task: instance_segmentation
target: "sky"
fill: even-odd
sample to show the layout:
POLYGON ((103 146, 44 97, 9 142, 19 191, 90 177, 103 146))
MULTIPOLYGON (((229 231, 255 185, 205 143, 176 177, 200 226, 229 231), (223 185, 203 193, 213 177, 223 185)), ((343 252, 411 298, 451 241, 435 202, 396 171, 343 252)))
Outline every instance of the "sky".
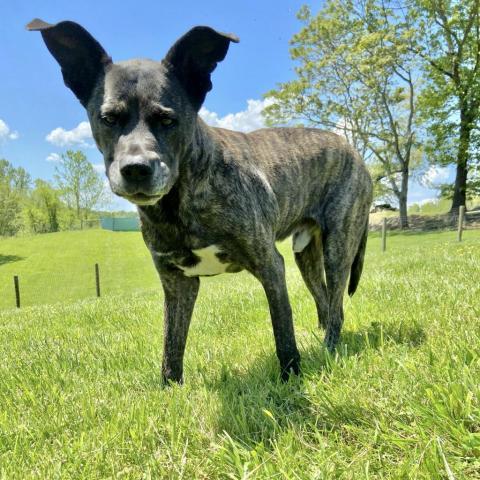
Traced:
MULTIPOLYGON (((213 89, 208 95, 200 113, 210 125, 244 131, 250 131, 263 126, 261 111, 265 101, 263 95, 279 83, 294 79, 294 66, 289 56, 289 40, 302 27, 295 14, 304 3, 309 3, 314 13, 322 3, 302 0, 205 0, 201 1, 187 0, 168 1, 160 0, 125 2, 105 0, 71 2, 48 0, 0 0, 0 130, 0 158, 6 158, 15 166, 22 166, 35 178, 52 179, 55 167, 66 149, 82 150, 100 173, 104 174, 103 159, 94 144, 85 112, 70 90, 64 86, 59 67, 46 48, 38 32, 26 32, 25 25, 35 17, 51 23, 69 19, 80 23, 98 40, 115 61, 138 57, 161 60, 175 40, 195 25, 208 25, 220 31, 236 33, 241 43, 231 45, 226 58, 213 73, 213 89)), ((435 197, 438 192, 412 180, 410 187, 410 203, 426 201, 435 197)), ((432 167, 424 178, 433 184, 452 180, 452 171, 432 167)), ((111 208, 134 209, 125 201, 117 199, 111 208)))

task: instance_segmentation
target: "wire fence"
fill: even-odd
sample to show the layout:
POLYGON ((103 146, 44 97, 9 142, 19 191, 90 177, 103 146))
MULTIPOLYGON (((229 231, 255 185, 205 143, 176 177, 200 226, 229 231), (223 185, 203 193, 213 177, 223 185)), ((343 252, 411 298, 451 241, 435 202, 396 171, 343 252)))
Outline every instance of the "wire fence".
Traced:
POLYGON ((68 275, 61 271, 37 272, 24 271, 15 275, 0 275, 0 310, 58 303, 72 303, 79 300, 120 294, 124 293, 133 294, 147 293, 158 294, 161 290, 160 282, 155 272, 143 271, 129 272, 129 276, 136 276, 137 281, 133 285, 129 279, 122 280, 121 276, 117 277, 103 264, 83 264, 76 267, 75 271, 68 275))
POLYGON ((102 277, 100 264, 89 265, 91 271, 87 273, 80 267, 68 281, 64 275, 55 272, 43 273, 32 273, 24 272, 23 274, 15 275, 9 279, 4 279, 0 294, 4 294, 4 298, 0 303, 0 309, 18 308, 30 306, 63 302, 71 303, 77 300, 92 298, 121 293, 127 291, 131 293, 159 292, 160 285, 157 280, 154 285, 136 286, 132 288, 121 283, 114 284, 108 275, 102 277))
POLYGON ((62 232, 50 234, 6 239, 0 240, 0 310, 11 309, 20 304, 20 308, 38 305, 61 303, 71 303, 79 300, 101 296, 148 292, 158 294, 161 290, 159 279, 148 251, 145 247, 140 232, 125 232, 119 233, 101 229, 94 229, 86 231, 62 232))
MULTIPOLYGON (((462 224, 463 228, 471 229, 480 228, 480 210, 465 211, 462 207, 457 213, 451 213, 436 215, 409 215, 407 219, 408 223, 408 228, 404 229, 401 228, 401 220, 399 216, 392 216, 384 217, 388 231, 404 230, 412 232, 425 232, 439 230, 454 230, 458 229, 460 217, 463 211, 462 224)), ((370 231, 381 231, 383 227, 383 222, 378 223, 372 223, 368 226, 370 231)))
POLYGON ((387 232, 414 233, 453 230, 457 230, 457 240, 461 243, 463 236, 463 230, 470 229, 480 228, 480 210, 475 210, 467 212, 464 206, 461 206, 457 212, 453 214, 452 213, 433 216, 428 216, 413 215, 409 217, 408 228, 402 228, 402 223, 400 218, 396 217, 383 217, 382 223, 369 224, 369 232, 381 231, 381 247, 382 251, 386 251, 387 247, 387 232))
MULTIPOLYGON (((95 239, 91 242, 101 244, 101 250, 94 253, 84 246, 77 244, 74 237, 69 241, 68 249, 77 249, 75 262, 66 263, 57 252, 48 257, 48 253, 42 252, 41 235, 34 236, 30 241, 38 240, 39 248, 34 254, 42 258, 42 262, 36 262, 33 268, 16 268, 17 262, 24 259, 21 254, 12 254, 11 248, 8 255, 0 253, 0 310, 55 303, 71 303, 78 300, 116 294, 136 294, 140 293, 159 294, 161 289, 157 273, 138 233, 130 232, 123 235, 134 235, 135 242, 125 251, 125 238, 116 233, 97 230, 105 235, 100 241, 95 239)), ((410 215, 408 232, 429 232, 437 230, 454 230, 458 232, 457 240, 462 241, 463 231, 480 228, 480 210, 468 212, 461 209, 458 215, 416 216, 410 215)), ((396 231, 400 232, 400 222, 398 217, 384 217, 380 224, 370 225, 370 231, 381 231, 381 249, 386 252, 388 236, 396 231)), ((95 235, 95 230, 88 237, 95 235)))

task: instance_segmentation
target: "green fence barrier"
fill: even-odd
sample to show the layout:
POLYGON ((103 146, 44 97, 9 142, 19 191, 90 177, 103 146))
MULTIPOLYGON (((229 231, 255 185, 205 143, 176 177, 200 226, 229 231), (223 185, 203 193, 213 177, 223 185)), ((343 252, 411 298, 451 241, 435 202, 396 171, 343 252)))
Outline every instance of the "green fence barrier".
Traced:
POLYGON ((101 217, 100 220, 101 228, 114 231, 140 231, 140 223, 138 218, 134 217, 115 218, 111 217, 101 217))

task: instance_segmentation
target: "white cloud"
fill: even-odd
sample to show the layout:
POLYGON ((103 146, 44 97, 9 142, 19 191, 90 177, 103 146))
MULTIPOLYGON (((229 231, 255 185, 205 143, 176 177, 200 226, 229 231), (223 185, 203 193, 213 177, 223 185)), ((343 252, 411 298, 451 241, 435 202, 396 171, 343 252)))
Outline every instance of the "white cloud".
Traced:
POLYGON ((421 180, 421 184, 425 186, 432 186, 437 185, 448 180, 449 176, 449 171, 448 167, 440 167, 432 164, 422 177, 421 180))
POLYGON ((95 171, 97 171, 99 173, 105 173, 105 167, 104 163, 101 163, 97 164, 92 164, 95 171))
POLYGON ((13 140, 15 140, 19 138, 19 133, 16 131, 12 131, 5 121, 4 122, 1 118, 0 121, 0 141, 13 140))
POLYGON ((71 130, 66 130, 61 127, 59 127, 51 131, 46 137, 47 141, 57 146, 64 147, 71 146, 90 147, 94 146, 86 141, 92 139, 92 131, 89 122, 83 121, 76 127, 71 130))
POLYGON ((273 100, 268 98, 264 100, 255 100, 251 99, 247 100, 247 109, 236 113, 230 113, 223 117, 221 117, 215 112, 210 111, 204 107, 202 107, 199 113, 203 120, 209 125, 215 127, 219 127, 237 131, 248 132, 265 127, 265 121, 261 112, 266 107, 272 104, 273 100))
POLYGON ((60 155, 56 153, 51 153, 46 157, 46 161, 48 162, 52 162, 56 163, 58 162, 62 162, 62 159, 60 155))
MULTIPOLYGON (((204 121, 209 125, 239 131, 247 132, 265 127, 264 119, 261 112, 266 107, 272 104, 273 99, 257 100, 249 99, 245 110, 220 117, 216 112, 212 112, 203 107, 199 112, 204 121)), ((83 121, 76 127, 70 130, 59 127, 54 129, 46 136, 46 140, 54 145, 61 147, 75 146, 86 147, 93 147, 92 143, 87 142, 93 138, 91 128, 89 122, 83 121)), ((1 137, 1 122, 0 124, 0 139, 1 137)))

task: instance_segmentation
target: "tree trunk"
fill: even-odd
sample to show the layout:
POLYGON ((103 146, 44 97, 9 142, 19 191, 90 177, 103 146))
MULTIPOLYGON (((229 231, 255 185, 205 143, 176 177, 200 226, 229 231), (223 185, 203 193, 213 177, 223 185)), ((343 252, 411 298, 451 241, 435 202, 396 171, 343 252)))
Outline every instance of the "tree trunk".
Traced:
POLYGON ((409 227, 408 219, 407 206, 407 198, 406 196, 402 196, 399 200, 399 208, 400 224, 400 228, 403 229, 408 229, 409 227))
POLYGON ((450 213, 456 215, 460 206, 466 206, 467 182, 468 159, 472 125, 470 118, 466 111, 462 110, 460 115, 461 119, 460 122, 459 143, 457 155, 456 170, 456 175, 450 213))
POLYGON ((400 229, 405 229, 409 228, 407 207, 408 189, 408 185, 409 173, 408 167, 405 167, 402 172, 401 187, 400 193, 398 197, 399 201, 400 229))
POLYGON ((456 174, 451 208, 450 213, 457 214, 460 206, 466 205, 466 191, 467 173, 467 169, 466 154, 459 151, 458 157, 464 157, 462 158, 458 158, 457 161, 456 174))

